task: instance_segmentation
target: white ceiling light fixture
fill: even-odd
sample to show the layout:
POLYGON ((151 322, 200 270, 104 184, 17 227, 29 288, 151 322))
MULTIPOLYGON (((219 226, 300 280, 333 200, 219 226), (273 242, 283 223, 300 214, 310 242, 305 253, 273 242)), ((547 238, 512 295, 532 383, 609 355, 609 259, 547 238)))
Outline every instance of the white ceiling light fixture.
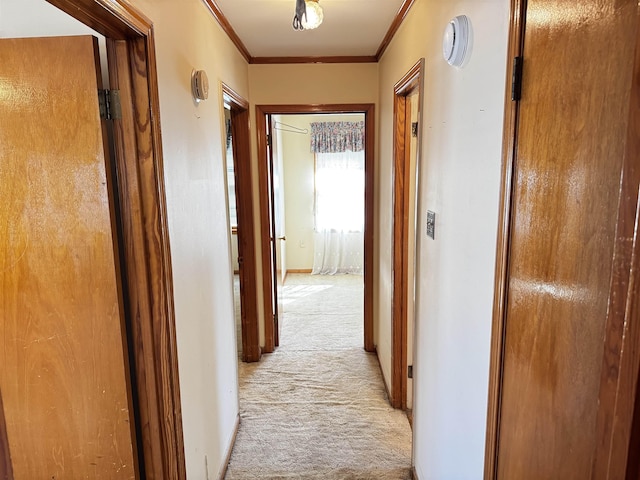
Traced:
POLYGON ((319 4, 319 0, 296 0, 296 8, 293 21, 293 28, 298 31, 315 29, 323 22, 323 9, 319 4))
POLYGON ((302 21, 302 25, 305 30, 309 30, 317 28, 323 21, 323 9, 319 4, 318 0, 305 0, 306 8, 306 15, 302 21))

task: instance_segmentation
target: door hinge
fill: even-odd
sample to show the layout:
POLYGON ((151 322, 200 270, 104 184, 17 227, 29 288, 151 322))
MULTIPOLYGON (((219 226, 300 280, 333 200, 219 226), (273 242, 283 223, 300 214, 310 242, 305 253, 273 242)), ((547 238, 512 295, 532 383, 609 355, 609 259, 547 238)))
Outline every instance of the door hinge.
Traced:
POLYGON ((414 366, 410 365, 408 367, 408 378, 411 379, 413 378, 413 367, 414 366))
POLYGON ((414 122, 411 124, 412 136, 413 138, 418 137, 418 122, 414 122))
POLYGON ((267 142, 267 146, 271 147, 272 143, 271 134, 267 134, 266 138, 267 142))
POLYGON ((122 117, 120 94, 119 90, 101 90, 98 90, 100 114, 101 119, 111 120, 116 119, 121 119, 122 117))
POLYGON ((516 57, 515 56, 513 61, 512 80, 512 101, 520 101, 521 97, 522 87, 523 63, 523 59, 520 55, 516 57))

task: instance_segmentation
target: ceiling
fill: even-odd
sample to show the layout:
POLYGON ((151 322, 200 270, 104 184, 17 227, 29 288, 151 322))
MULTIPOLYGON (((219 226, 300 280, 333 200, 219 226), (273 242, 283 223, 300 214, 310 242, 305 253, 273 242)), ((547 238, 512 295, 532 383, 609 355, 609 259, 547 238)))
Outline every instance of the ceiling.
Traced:
POLYGON ((204 0, 220 23, 246 58, 253 63, 270 63, 268 59, 287 57, 295 58, 299 61, 313 61, 308 57, 351 57, 355 61, 376 61, 401 23, 414 0, 318 0, 324 11, 324 22, 316 30, 294 31, 291 25, 297 0, 204 0))

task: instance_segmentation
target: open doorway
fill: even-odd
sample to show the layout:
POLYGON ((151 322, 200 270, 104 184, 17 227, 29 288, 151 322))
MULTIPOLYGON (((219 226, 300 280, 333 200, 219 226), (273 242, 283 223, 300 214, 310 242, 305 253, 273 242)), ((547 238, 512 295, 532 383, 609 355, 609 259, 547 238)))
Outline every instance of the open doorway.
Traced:
POLYGON ((424 59, 420 59, 397 83, 394 88, 394 149, 393 236, 392 361, 391 400, 393 407, 408 410, 409 417, 412 422, 413 384, 414 333, 415 325, 415 302, 414 298, 415 286, 416 231, 417 217, 416 205, 418 192, 418 174, 420 139, 420 111, 424 70, 424 59))
POLYGON ((227 185, 229 212, 229 230, 234 276, 234 285, 236 327, 239 356, 246 362, 254 362, 260 359, 259 330, 257 317, 256 288, 256 265, 251 172, 250 164, 248 103, 227 85, 222 84, 225 120, 225 150, 227 185))
POLYGON ((364 232, 365 154, 364 113, 318 113, 320 114, 271 115, 270 143, 272 171, 275 251, 274 265, 277 288, 278 314, 275 331, 276 345, 286 347, 297 343, 299 348, 322 347, 318 342, 326 342, 325 348, 335 348, 339 345, 345 346, 362 347, 363 338, 364 232), (331 339, 322 335, 322 330, 332 331, 331 339), (340 322, 330 323, 340 313, 340 322))
MULTIPOLYGON (((314 105, 256 106, 256 113, 258 144, 260 200, 261 206, 261 227, 263 270, 265 325, 265 345, 264 352, 272 352, 278 344, 280 306, 282 302, 282 291, 278 289, 278 265, 283 263, 277 259, 282 252, 282 246, 279 242, 286 241, 286 235, 281 235, 281 227, 275 223, 279 220, 276 208, 279 202, 275 195, 279 172, 277 163, 274 156, 275 122, 288 123, 281 119, 284 115, 313 114, 359 114, 363 115, 364 131, 363 147, 364 157, 364 208, 363 273, 364 287, 363 310, 363 331, 364 347, 366 351, 374 351, 373 334, 373 182, 374 106, 370 104, 361 105, 314 105)), ((296 269, 290 263, 287 268, 296 269)), ((304 241, 305 248, 309 248, 304 241)))

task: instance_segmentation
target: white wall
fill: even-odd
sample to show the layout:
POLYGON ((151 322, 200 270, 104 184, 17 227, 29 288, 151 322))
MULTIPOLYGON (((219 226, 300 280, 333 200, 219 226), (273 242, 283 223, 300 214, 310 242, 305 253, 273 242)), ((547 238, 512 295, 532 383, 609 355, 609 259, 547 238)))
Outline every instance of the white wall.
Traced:
MULTIPOLYGON (((130 0, 131 4, 153 21, 155 31, 166 191, 173 274, 178 353, 187 474, 190 479, 217 479, 231 441, 238 410, 237 377, 232 280, 225 188, 223 111, 220 84, 221 80, 248 99, 248 80, 247 65, 200 0, 163 1, 153 0, 130 0), (209 100, 195 105, 190 92, 190 75, 192 68, 206 69, 211 87, 209 100)), ((0 36, 18 36, 17 26, 30 24, 34 29, 25 35, 78 34, 76 22, 41 0, 0 0, 0 36), (9 13, 24 16, 27 22, 21 22, 9 13)))
POLYGON ((390 373, 391 259, 392 207, 392 157, 393 85, 423 56, 426 60, 425 94, 423 99, 422 156, 420 166, 416 329, 414 375, 414 456, 416 472, 421 480, 480 480, 483 473, 493 288, 501 157, 501 144, 505 83, 509 0, 417 0, 380 63, 380 163, 378 172, 380 213, 378 225, 380 272, 378 298, 378 350, 387 379, 390 373), (449 19, 460 14, 469 15, 473 26, 475 38, 471 60, 463 70, 449 67, 441 57, 441 36, 449 19), (427 209, 436 211, 436 241, 426 237, 425 224, 427 209))
POLYGON ((311 116, 301 115, 285 115, 279 117, 279 121, 292 126, 307 130, 307 134, 294 133, 280 130, 278 135, 281 139, 281 152, 283 157, 284 169, 285 218, 287 245, 287 268, 291 270, 300 270, 311 269, 313 264, 314 206, 314 156, 310 149, 310 128, 311 116))

